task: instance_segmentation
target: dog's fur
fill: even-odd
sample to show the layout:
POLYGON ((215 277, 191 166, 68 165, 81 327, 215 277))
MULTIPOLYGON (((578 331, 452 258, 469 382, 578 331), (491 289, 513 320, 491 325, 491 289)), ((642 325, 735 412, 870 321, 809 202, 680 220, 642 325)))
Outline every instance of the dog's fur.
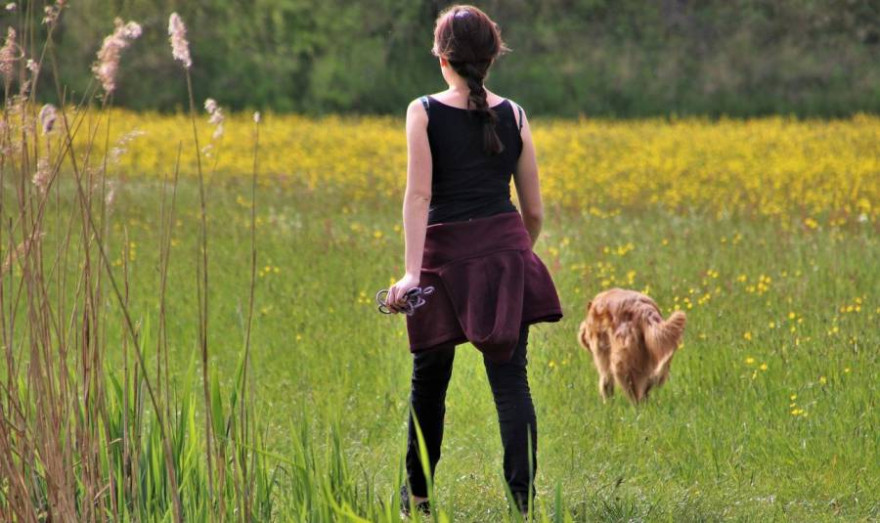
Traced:
POLYGON ((612 395, 615 381, 634 404, 646 400, 650 389, 663 385, 668 377, 671 361, 683 335, 686 317, 682 311, 675 311, 665 321, 655 302, 644 294, 629 290, 615 288, 598 294, 587 306, 587 317, 580 325, 578 340, 583 347, 591 352, 600 377, 599 388, 603 401, 612 395))

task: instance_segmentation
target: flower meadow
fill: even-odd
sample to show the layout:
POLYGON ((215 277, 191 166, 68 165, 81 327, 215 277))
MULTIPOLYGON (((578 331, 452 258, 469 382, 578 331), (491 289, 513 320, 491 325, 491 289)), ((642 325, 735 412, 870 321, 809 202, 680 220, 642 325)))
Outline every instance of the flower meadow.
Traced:
MULTIPOLYGON (((117 71, 144 31, 136 22, 118 22, 97 50, 92 96, 78 106, 42 104, 28 88, 53 61, 52 51, 27 54, 10 31, 0 57, 6 90, 2 128, 0 260, 3 358, 0 379, 0 519, 12 521, 398 521, 410 364, 403 318, 378 314, 373 296, 402 273, 403 244, 400 214, 406 163, 403 121, 398 117, 322 117, 225 111, 222 97, 193 100, 191 72, 199 58, 190 54, 185 20, 173 13, 168 22, 169 56, 187 87, 187 114, 136 113, 112 107, 117 71)), ((539 422, 537 500, 531 515, 538 521, 769 521, 877 520, 880 516, 878 381, 880 369, 880 183, 877 152, 880 118, 864 114, 843 120, 754 119, 550 120, 531 117, 539 157, 546 223, 536 247, 558 287, 566 318, 530 334, 529 373, 539 422), (574 339, 587 302, 595 293, 617 285, 653 295, 665 314, 679 308, 689 315, 685 338, 667 384, 637 409, 620 396, 601 402, 592 361, 574 339)), ((465 344, 459 348, 447 402, 445 442, 433 494, 433 521, 519 521, 508 509, 501 474, 501 448, 492 399, 478 352, 465 344)), ((51 37, 67 4, 58 0, 39 21, 51 37)))
MULTIPOLYGON (((879 121, 866 115, 845 121, 550 121, 534 118, 546 211, 544 232, 536 248, 557 282, 566 315, 561 323, 536 327, 530 346, 530 375, 540 423, 538 490, 540 517, 579 521, 662 520, 777 520, 870 519, 878 516, 876 415, 880 268, 876 198, 878 184, 870 142, 879 121), (673 364, 671 381, 642 408, 634 409, 620 396, 603 405, 591 360, 574 339, 590 296, 614 285, 652 294, 666 314, 677 308, 689 314, 684 344, 673 364)), ((400 205, 404 176, 403 121, 393 118, 307 118, 270 114, 262 115, 255 193, 244 172, 252 115, 226 114, 222 136, 205 112, 199 120, 206 165, 208 222, 211 239, 212 362, 221 376, 234 376, 235 340, 240 338, 250 226, 256 231, 256 292, 251 375, 270 460, 280 468, 275 510, 308 505, 317 519, 348 514, 304 498, 316 474, 342 474, 351 510, 369 520, 385 519, 399 483, 410 366, 403 320, 376 313, 373 295, 399 274, 403 251, 400 205), (306 440, 320 457, 290 470, 306 440)), ((507 518, 493 405, 477 352, 462 346, 448 397, 446 444, 437 476, 437 504, 451 520, 490 521, 507 518)), ((112 120, 140 133, 107 171, 118 197, 111 209, 115 264, 129 263, 133 289, 141 289, 147 306, 156 239, 154 220, 165 174, 161 166, 182 139, 183 117, 119 113, 112 120)), ((197 247, 197 189, 185 151, 177 190, 182 212, 171 239, 172 271, 186 275, 197 247)), ((184 275, 169 292, 169 303, 184 311, 198 293, 194 280, 184 275)), ((172 325, 181 361, 188 355, 189 324, 184 315, 172 325)))
MULTIPOLYGON (((837 227, 858 222, 878 222, 880 194, 880 160, 876 154, 880 121, 876 116, 860 115, 844 120, 803 120, 779 117, 747 120, 667 119, 628 121, 600 120, 535 120, 534 131, 542 174, 542 191, 549 205, 602 212, 624 209, 638 210, 659 209, 675 212, 704 212, 716 218, 734 215, 768 218, 792 226, 816 229, 820 224, 837 227)), ((405 138, 400 117, 329 117, 314 119, 293 115, 267 114, 261 126, 261 184, 292 184, 312 190, 336 191, 357 202, 380 195, 399 198, 402 193, 401 178, 405 168, 405 138)), ((114 131, 108 142, 115 151, 124 142, 128 149, 111 171, 125 177, 154 178, 169 170, 169 145, 191 139, 187 116, 111 111, 114 131)), ((230 116, 221 135, 205 121, 202 139, 211 169, 226 176, 249 174, 252 168, 251 113, 230 116)), ((184 154, 180 170, 184 174, 196 174, 195 157, 184 154)), ((94 150, 101 154, 103 144, 97 143, 94 150)))

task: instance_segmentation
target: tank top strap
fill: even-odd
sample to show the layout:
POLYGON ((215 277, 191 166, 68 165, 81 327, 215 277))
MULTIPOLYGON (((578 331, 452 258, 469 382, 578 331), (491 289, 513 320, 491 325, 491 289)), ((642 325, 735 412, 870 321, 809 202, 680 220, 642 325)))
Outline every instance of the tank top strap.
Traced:
POLYGON ((513 100, 508 99, 511 106, 515 108, 518 114, 518 131, 521 133, 523 125, 523 109, 519 105, 512 101, 513 100))
POLYGON ((427 112, 429 108, 429 100, 428 96, 423 96, 419 99, 425 110, 427 112))

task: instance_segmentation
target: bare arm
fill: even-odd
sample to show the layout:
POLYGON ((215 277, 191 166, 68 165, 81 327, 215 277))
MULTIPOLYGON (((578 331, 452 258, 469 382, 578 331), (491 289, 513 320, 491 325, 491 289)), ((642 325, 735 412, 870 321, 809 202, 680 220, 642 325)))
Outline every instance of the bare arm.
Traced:
POLYGON ((523 118, 521 134, 523 146, 517 166, 514 178, 517 193, 520 205, 520 209, 524 223, 534 247, 540 233, 543 221, 543 205, 540 192, 536 154, 528 121, 523 112, 523 118))
POLYGON ((409 290, 419 285, 427 224, 428 210, 431 198, 432 160, 427 134, 428 117, 425 110, 419 101, 414 101, 408 107, 406 121, 407 149, 408 153, 407 182, 403 205, 403 216, 405 239, 405 252, 404 256, 405 274, 389 291, 386 302, 392 304, 400 302, 403 295, 409 290))

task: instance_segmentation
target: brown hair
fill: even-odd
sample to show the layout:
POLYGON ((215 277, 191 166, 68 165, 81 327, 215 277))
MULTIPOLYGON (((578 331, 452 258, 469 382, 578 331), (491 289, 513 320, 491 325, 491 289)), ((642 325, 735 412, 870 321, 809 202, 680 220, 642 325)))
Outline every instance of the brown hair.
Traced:
POLYGON ((432 53, 447 60, 454 71, 466 80, 469 88, 468 109, 473 110, 484 120, 484 148, 488 154, 498 154, 504 149, 496 130, 497 115, 488 105, 486 92, 483 83, 495 58, 508 50, 501 38, 498 26, 481 9, 468 5, 454 5, 443 11, 438 17, 435 28, 432 53))

